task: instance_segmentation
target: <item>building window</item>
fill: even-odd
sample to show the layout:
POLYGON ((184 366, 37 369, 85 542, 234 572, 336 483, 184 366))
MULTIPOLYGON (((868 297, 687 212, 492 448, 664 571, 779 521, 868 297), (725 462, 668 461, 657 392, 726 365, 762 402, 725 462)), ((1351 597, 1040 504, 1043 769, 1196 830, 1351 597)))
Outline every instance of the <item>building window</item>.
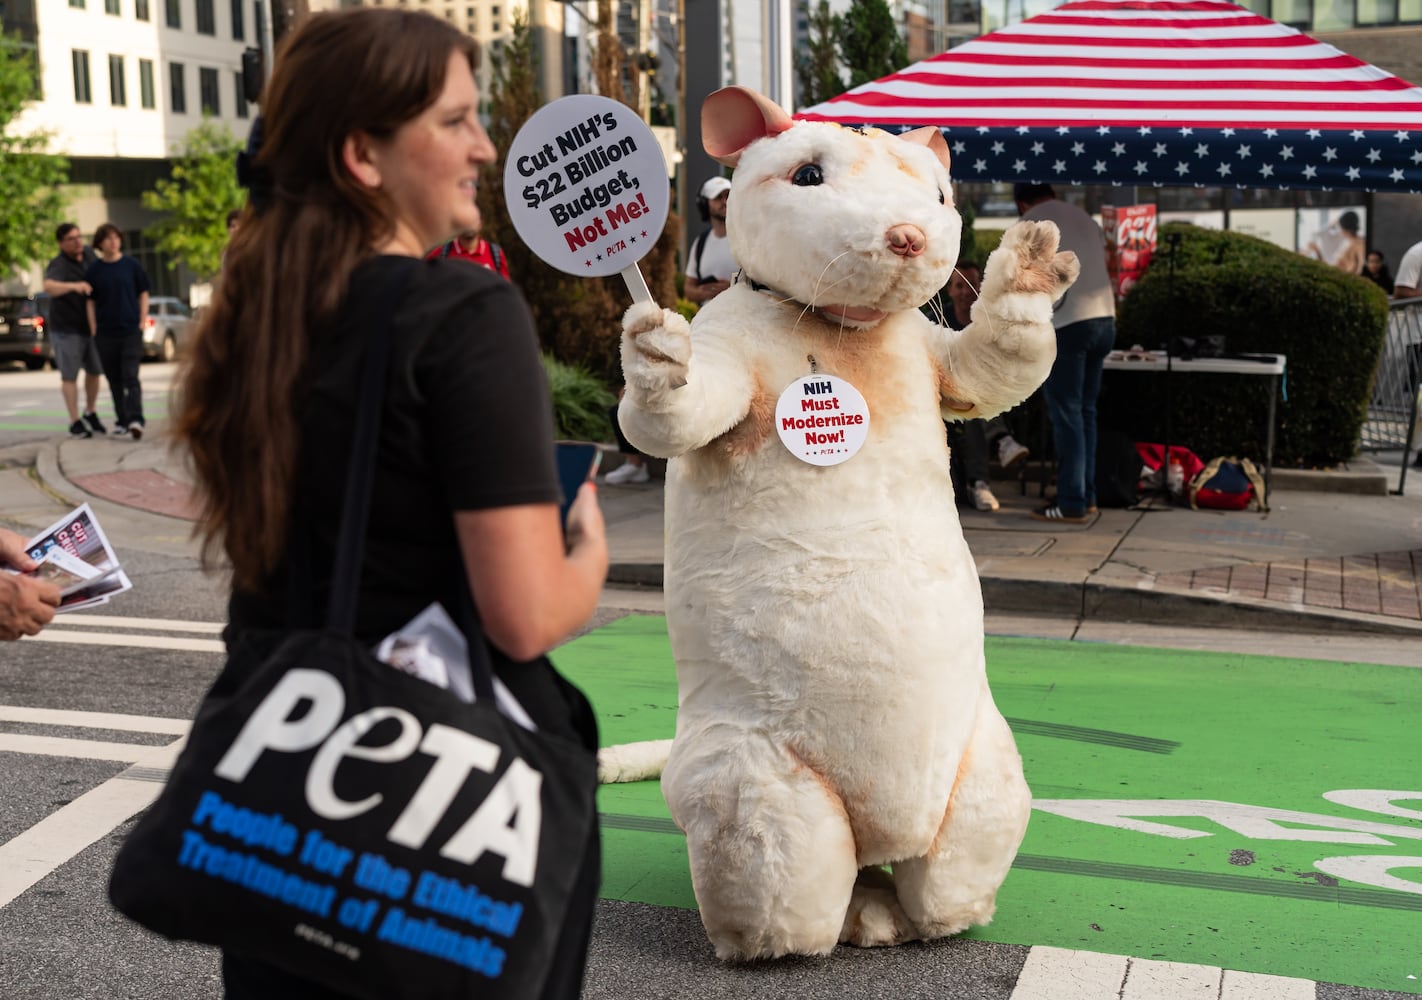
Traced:
POLYGON ((151 59, 139 59, 140 87, 140 97, 142 109, 156 109, 156 99, 154 75, 154 65, 151 59))
POLYGON ((246 119, 249 115, 248 105, 245 94, 243 74, 239 71, 233 74, 235 91, 235 114, 240 119, 246 119))
POLYGON ((85 50, 72 50, 72 61, 75 102, 81 104, 88 104, 92 103, 89 72, 89 52, 85 50))
POLYGON ((171 110, 175 113, 186 113, 185 75, 183 63, 170 62, 170 102, 171 110))
POLYGON ((171 28, 180 29, 182 25, 181 20, 181 13, 180 0, 165 0, 166 22, 167 26, 171 28))
POLYGON ((214 0, 196 0, 196 29, 198 33, 211 36, 216 35, 214 0))
POLYGON ((120 0, 105 0, 105 10, 108 15, 121 16, 120 0))
POLYGON ((150 13, 149 0, 135 0, 135 16, 137 20, 146 22, 150 21, 151 17, 150 13))
POLYGON ((218 69, 199 67, 200 83, 200 105, 203 113, 215 116, 220 115, 219 76, 218 69))
POLYGON ((231 0, 232 37, 236 40, 245 40, 245 35, 243 4, 243 0, 231 0))
POLYGON ((70 8, 85 9, 85 0, 69 0, 69 4, 70 8))
POLYGON ((124 57, 120 55, 109 55, 108 60, 110 96, 111 106, 122 107, 127 105, 124 66, 124 57))

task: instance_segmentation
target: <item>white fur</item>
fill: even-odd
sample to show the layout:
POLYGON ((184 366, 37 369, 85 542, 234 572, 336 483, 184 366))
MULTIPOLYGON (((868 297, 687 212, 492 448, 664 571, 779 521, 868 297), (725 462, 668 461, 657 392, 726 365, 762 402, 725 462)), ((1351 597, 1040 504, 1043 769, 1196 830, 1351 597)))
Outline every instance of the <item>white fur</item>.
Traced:
POLYGON ((995 895, 1025 831, 1031 801, 1014 742, 991 698, 984 672, 982 592, 954 504, 941 414, 990 416, 1020 402, 1044 379, 1055 353, 1050 306, 1075 276, 1074 257, 1058 253, 1051 223, 1015 226, 988 262, 983 295, 965 332, 936 327, 916 310, 948 279, 961 236, 946 169, 929 148, 877 132, 861 134, 828 124, 802 123, 748 145, 734 175, 727 222, 743 279, 704 307, 690 326, 675 312, 635 305, 624 320, 622 427, 638 449, 667 458, 665 611, 680 684, 676 734, 661 782, 672 816, 687 835, 693 882, 707 934, 725 960, 829 952, 839 940, 871 946, 950 934, 991 918, 995 895), (789 383, 810 373, 814 369, 845 378, 865 395, 872 423, 863 450, 839 466, 817 468, 795 458, 769 426, 776 400, 789 383), (905 258, 890 250, 884 233, 901 223, 917 226, 927 240, 922 254, 905 258), (883 320, 844 323, 809 306, 882 309, 883 320), (825 183, 796 187, 790 178, 803 163, 820 163, 825 183), (746 276, 774 290, 754 292, 746 276))

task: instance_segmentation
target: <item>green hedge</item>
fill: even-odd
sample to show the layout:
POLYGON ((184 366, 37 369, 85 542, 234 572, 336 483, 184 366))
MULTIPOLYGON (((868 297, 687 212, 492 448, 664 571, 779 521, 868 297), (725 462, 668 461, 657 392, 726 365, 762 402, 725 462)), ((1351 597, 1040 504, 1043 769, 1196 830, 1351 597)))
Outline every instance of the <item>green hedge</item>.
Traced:
MULTIPOLYGON (((1229 353, 1277 353, 1287 355, 1286 399, 1278 402, 1275 462, 1279 466, 1314 467, 1333 465, 1354 455, 1386 329, 1388 306, 1385 294, 1374 284, 1248 235, 1173 224, 1161 228, 1155 260, 1118 308, 1117 347, 1163 348, 1172 337, 1223 336, 1229 353), (1181 234, 1172 278, 1167 248, 1170 233, 1181 234)), ((1266 381, 1234 375, 1176 375, 1171 382, 1171 443, 1187 446, 1206 461, 1217 455, 1240 455, 1262 460, 1265 452, 1266 381)), ((1163 441, 1165 434, 1165 374, 1106 372, 1100 407, 1100 424, 1122 429, 1139 440, 1163 441)))
POLYGON ((545 353, 541 358, 548 378, 554 411, 555 435, 558 439, 604 442, 614 439, 608 413, 617 398, 601 381, 582 368, 560 362, 545 353))

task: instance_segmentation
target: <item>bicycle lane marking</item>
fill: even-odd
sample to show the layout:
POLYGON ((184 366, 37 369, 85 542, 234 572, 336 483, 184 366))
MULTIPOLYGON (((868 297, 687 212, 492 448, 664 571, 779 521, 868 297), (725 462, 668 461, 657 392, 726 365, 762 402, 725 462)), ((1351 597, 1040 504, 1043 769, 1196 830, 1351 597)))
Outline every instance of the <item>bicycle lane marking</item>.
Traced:
MULTIPOLYGON (((1009 944, 1042 945, 1410 993, 1422 993, 1422 964, 1413 933, 1422 901, 1422 801, 1418 746, 1407 706, 1422 703, 1422 672, 1397 667, 1028 639, 988 640, 988 663, 997 702, 1013 723, 1038 805, 1063 811, 1064 802, 1087 812, 1073 817, 1035 808, 1022 851, 1001 892, 994 922, 965 936, 1009 944), (1122 799, 1123 823, 1102 822, 1122 799)), ((605 744, 671 736, 675 712, 674 672, 662 618, 623 618, 555 651, 554 662, 593 698, 605 744)), ((601 789, 605 846, 604 897, 694 908, 683 843, 671 824, 655 781, 601 789)))

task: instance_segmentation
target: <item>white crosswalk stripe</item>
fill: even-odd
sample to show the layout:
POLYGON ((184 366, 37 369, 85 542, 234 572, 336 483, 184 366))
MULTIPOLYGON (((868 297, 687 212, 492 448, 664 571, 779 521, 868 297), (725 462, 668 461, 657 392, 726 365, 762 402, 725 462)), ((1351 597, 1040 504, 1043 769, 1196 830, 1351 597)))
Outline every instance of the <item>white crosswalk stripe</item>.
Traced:
POLYGON ((64 614, 38 635, 27 637, 25 641, 97 646, 158 649, 197 652, 225 653, 225 645, 222 640, 196 637, 206 635, 220 635, 224 625, 219 623, 88 614, 82 613, 64 614), (189 633, 193 636, 150 634, 156 632, 189 633))
POLYGON ((170 768, 183 740, 164 746, 134 747, 130 756, 135 760, 132 768, 83 794, 0 846, 0 908, 4 907, 39 881, 151 804, 161 790, 163 784, 148 777, 125 777, 131 772, 165 771, 170 768))
POLYGON ((1216 1000, 1314 1000, 1317 984, 1307 980, 1226 970, 1217 967, 1131 958, 1043 946, 1031 948, 1010 1000, 1216 1000))

